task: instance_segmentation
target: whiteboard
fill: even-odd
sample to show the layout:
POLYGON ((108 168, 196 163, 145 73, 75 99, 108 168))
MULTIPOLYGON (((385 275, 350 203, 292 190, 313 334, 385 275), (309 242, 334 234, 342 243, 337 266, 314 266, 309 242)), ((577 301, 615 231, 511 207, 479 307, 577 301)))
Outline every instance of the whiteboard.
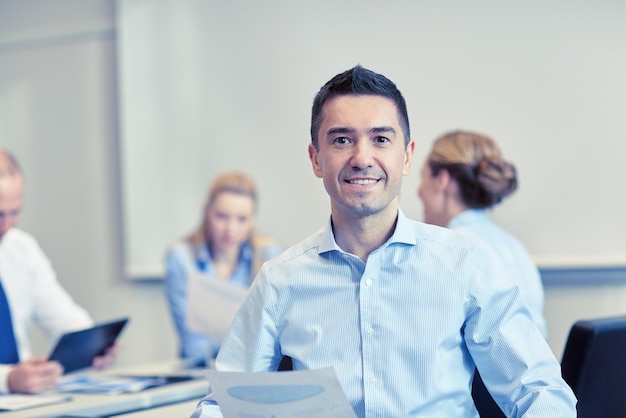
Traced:
POLYGON ((617 1, 588 2, 579 0, 507 2, 485 1, 294 1, 119 0, 117 10, 120 121, 126 265, 129 277, 161 276, 165 247, 198 226, 209 183, 222 170, 241 169, 254 176, 260 189, 259 230, 275 235, 287 247, 322 227, 329 220, 330 204, 321 181, 313 175, 307 155, 312 97, 333 75, 359 64, 386 75, 397 84, 407 100, 412 136, 417 142, 414 167, 402 186, 400 204, 407 216, 422 219, 422 207, 416 195, 420 168, 434 138, 450 129, 469 129, 490 135, 500 143, 506 157, 517 165, 521 189, 493 211, 492 217, 524 242, 540 265, 549 266, 626 264, 626 192, 626 2, 617 1))

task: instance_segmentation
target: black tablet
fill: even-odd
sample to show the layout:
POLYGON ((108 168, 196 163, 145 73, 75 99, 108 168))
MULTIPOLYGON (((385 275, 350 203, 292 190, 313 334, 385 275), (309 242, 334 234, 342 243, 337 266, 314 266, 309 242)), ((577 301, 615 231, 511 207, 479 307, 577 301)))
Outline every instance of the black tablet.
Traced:
POLYGON ((93 359, 97 356, 104 354, 105 350, 113 344, 130 318, 125 317, 108 322, 97 324, 90 328, 72 332, 66 333, 59 339, 49 357, 49 360, 57 360, 64 368, 64 372, 67 373, 92 366, 93 359))

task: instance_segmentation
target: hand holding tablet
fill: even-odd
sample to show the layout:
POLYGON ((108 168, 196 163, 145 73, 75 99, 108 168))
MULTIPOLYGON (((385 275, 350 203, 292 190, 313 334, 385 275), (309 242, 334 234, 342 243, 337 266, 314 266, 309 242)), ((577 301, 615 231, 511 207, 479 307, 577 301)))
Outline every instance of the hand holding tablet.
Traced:
POLYGON ((107 349, 113 346, 116 340, 129 320, 128 317, 118 319, 103 323, 97 324, 90 328, 82 330, 70 332, 62 335, 56 344, 48 358, 51 361, 57 361, 64 367, 64 373, 68 373, 92 366, 94 358, 105 354, 107 349))

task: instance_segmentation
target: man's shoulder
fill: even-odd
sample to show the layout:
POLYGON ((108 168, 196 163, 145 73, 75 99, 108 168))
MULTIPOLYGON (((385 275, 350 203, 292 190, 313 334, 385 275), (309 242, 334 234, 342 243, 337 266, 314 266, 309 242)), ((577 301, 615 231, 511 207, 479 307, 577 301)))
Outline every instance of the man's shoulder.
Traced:
POLYGON ((16 228, 11 228, 5 235, 2 239, 3 248, 4 247, 20 249, 39 248, 38 243, 34 236, 27 232, 23 230, 16 228))
POLYGON ((37 241, 31 234, 20 229, 12 228, 5 234, 0 242, 0 257, 2 261, 13 265, 27 267, 32 265, 40 260, 47 258, 37 241))
POLYGON ((281 253, 266 263, 267 268, 273 268, 279 265, 289 262, 293 262, 313 251, 317 254, 319 246, 324 230, 320 229, 297 243, 287 248, 281 253))
POLYGON ((467 234, 448 228, 430 224, 414 220, 409 220, 409 224, 413 232, 418 243, 431 243, 434 245, 442 245, 463 248, 473 248, 480 245, 481 241, 474 234, 467 234))

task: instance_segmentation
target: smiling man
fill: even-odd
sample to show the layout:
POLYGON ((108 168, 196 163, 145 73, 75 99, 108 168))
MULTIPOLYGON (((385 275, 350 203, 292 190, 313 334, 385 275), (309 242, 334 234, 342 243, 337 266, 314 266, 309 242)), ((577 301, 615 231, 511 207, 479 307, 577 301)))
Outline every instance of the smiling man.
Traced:
MULTIPOLYGON (((575 417, 576 398, 561 377, 560 367, 520 298, 519 290, 487 246, 450 230, 409 220, 398 207, 398 195, 403 177, 410 173, 415 145, 410 134, 405 100, 392 81, 359 65, 332 78, 317 94, 313 103, 309 156, 315 176, 322 179, 331 201, 331 215, 327 226, 263 266, 219 353, 216 364, 218 371, 275 371, 284 355, 291 357, 294 370, 333 367, 357 417, 479 417, 471 397, 471 382, 476 368, 508 417, 575 417)), ((199 405, 193 417, 217 417, 221 414, 210 393, 199 405)))
POLYGON ((331 198, 331 209, 335 240, 344 251, 351 253, 366 261, 369 254, 390 237, 397 215, 398 196, 403 176, 409 175, 415 142, 406 139, 399 121, 397 106, 392 100, 382 96, 362 95, 344 95, 330 98, 321 109, 319 134, 309 146, 309 155, 315 175, 323 179, 324 185, 331 198))

